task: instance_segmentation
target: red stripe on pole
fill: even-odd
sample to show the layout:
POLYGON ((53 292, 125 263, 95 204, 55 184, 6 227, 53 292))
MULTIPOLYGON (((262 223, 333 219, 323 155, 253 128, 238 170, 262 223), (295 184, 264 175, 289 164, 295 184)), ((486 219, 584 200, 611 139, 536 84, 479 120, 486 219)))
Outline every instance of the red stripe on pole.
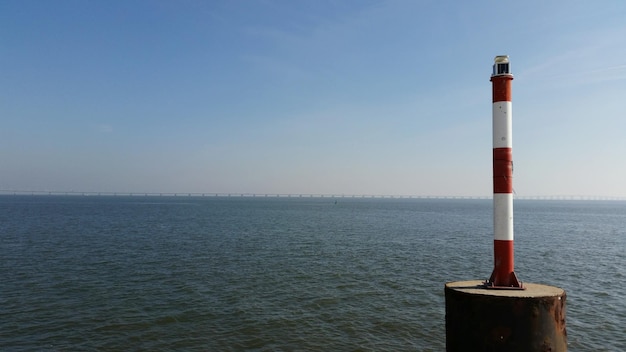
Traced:
POLYGON ((512 101, 512 91, 511 86, 512 86, 511 82, 513 79, 513 75, 502 75, 500 76, 495 76, 491 77, 492 85, 492 91, 493 102, 512 101))
POLYGON ((493 148, 493 181, 494 193, 513 193, 513 179, 512 148, 493 148))
POLYGON ((502 287, 520 287, 519 282, 514 272, 514 241, 494 240, 494 264, 495 262, 494 270, 489 281, 495 286, 502 287))

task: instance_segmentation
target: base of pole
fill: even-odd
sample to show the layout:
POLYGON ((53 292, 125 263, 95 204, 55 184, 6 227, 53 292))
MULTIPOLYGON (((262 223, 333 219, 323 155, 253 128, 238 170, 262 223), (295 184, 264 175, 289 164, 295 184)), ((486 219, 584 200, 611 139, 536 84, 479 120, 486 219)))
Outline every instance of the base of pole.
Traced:
POLYGON ((558 352, 567 350, 567 337, 565 323, 565 305, 566 295, 563 289, 550 286, 528 283, 524 284, 526 290, 496 290, 486 289, 483 281, 474 280, 446 283, 445 288, 446 312, 446 351, 545 351, 558 352))
POLYGON ((493 289, 516 290, 524 290, 525 288, 522 282, 518 279, 516 274, 513 272, 508 273, 505 278, 497 278, 497 273, 495 269, 489 280, 484 282, 484 287, 488 289, 493 289), (498 285, 497 282, 503 282, 508 285, 498 285))

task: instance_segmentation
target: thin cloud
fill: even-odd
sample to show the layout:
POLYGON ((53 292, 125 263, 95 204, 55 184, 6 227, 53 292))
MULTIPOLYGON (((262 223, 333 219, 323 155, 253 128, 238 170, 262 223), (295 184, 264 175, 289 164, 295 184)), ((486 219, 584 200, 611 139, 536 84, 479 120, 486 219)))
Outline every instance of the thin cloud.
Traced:
POLYGON ((109 133, 113 132, 113 128, 111 125, 105 124, 100 124, 96 126, 97 131, 101 133, 109 133))

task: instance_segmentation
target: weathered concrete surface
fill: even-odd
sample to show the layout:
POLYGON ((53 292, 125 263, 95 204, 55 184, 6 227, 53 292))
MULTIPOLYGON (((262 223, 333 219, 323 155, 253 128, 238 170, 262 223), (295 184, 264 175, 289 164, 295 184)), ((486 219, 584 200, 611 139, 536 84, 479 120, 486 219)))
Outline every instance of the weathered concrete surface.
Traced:
POLYGON ((480 280, 449 282, 445 286, 446 308, 446 346, 448 351, 547 351, 554 352, 567 351, 567 337, 565 323, 565 305, 566 295, 563 289, 551 286, 528 283, 524 283, 526 290, 506 290, 484 289, 480 280))

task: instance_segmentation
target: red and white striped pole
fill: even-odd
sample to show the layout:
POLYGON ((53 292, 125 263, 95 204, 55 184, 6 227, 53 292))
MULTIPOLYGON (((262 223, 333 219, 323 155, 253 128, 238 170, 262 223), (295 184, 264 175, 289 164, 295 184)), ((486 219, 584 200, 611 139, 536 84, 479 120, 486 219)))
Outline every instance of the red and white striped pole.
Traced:
POLYGON ((492 288, 524 289, 514 271, 514 243, 513 220, 513 187, 512 132, 512 104, 511 83, 514 77, 510 72, 509 57, 504 56, 496 56, 491 78, 493 94, 493 175, 494 238, 494 270, 485 286, 492 288))

